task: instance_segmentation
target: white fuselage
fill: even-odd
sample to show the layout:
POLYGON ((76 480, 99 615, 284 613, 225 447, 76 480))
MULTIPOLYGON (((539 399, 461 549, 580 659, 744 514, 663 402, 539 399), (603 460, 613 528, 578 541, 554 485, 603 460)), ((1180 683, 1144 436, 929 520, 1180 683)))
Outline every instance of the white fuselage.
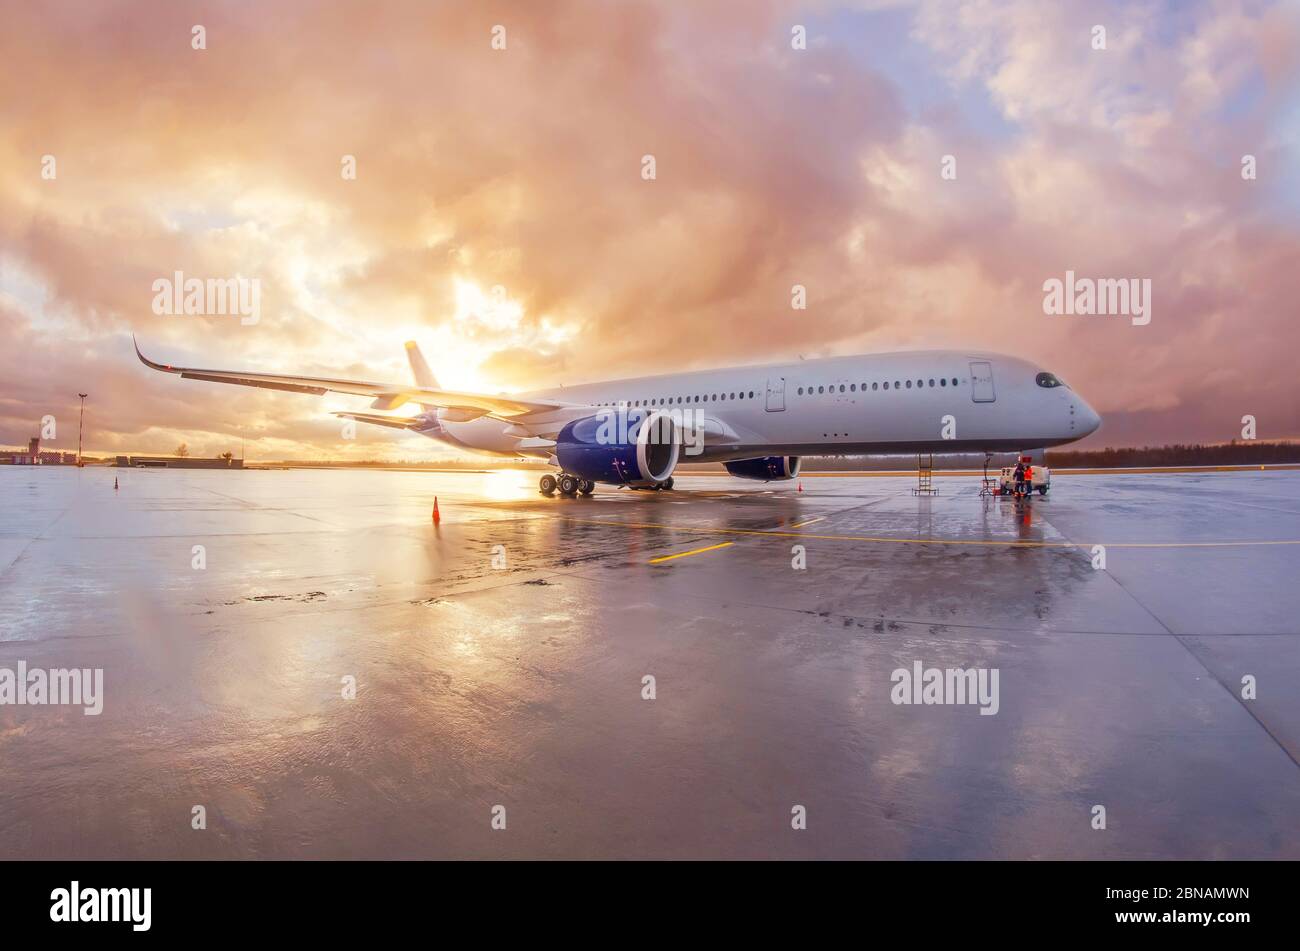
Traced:
MULTIPOLYGON (((786 364, 705 370, 555 388, 520 395, 588 405, 594 414, 604 407, 693 411, 720 422, 735 438, 707 446, 693 461, 719 461, 777 455, 811 456, 885 453, 1009 451, 1058 445, 1082 438, 1100 426, 1100 418, 1081 396, 1065 385, 1044 385, 1040 380, 1052 376, 1028 361, 1002 355, 962 351, 916 351, 809 360, 786 364)), ((499 420, 483 418, 468 422, 435 421, 430 413, 429 436, 478 451, 511 455, 548 455, 534 449, 499 420)))

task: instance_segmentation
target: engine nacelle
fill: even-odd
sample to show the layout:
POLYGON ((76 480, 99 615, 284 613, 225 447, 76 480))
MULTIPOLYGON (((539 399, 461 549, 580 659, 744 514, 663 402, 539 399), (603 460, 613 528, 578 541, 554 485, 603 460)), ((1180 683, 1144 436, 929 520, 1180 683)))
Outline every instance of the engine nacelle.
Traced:
POLYGON ((801 457, 793 456, 779 456, 730 461, 723 465, 732 476, 745 479, 767 481, 777 481, 797 478, 801 469, 801 457))
POLYGON ((556 457, 563 471, 596 482, 639 486, 652 485, 665 481, 672 475, 680 457, 682 438, 681 428, 669 414, 656 411, 610 410, 566 424, 556 439, 556 457))

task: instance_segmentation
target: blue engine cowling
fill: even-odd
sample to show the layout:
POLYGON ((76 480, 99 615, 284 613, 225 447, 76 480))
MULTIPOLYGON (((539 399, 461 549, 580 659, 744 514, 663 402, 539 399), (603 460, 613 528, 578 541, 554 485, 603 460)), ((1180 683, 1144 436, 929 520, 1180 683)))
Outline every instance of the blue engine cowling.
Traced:
POLYGON ((681 449, 681 428, 668 414, 652 411, 622 411, 610 410, 569 423, 560 432, 556 441, 556 457, 563 471, 596 482, 640 486, 653 485, 668 479, 677 465, 681 449))
POLYGON ((728 472, 733 476, 745 479, 768 481, 789 480, 797 477, 801 468, 801 458, 796 456, 777 456, 731 461, 724 464, 728 472))

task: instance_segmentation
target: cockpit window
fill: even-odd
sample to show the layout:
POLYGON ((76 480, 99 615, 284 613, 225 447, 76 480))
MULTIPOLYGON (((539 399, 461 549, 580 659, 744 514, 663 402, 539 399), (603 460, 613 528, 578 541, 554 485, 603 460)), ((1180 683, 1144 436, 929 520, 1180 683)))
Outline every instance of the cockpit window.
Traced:
POLYGON ((1036 375, 1035 381, 1038 386, 1046 388, 1052 388, 1066 385, 1062 381, 1053 374, 1048 372, 1041 372, 1036 375))

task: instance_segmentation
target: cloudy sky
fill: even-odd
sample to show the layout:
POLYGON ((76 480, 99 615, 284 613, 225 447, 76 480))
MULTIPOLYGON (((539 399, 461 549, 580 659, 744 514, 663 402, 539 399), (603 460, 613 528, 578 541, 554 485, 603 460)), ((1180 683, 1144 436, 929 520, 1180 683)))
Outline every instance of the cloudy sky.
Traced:
POLYGON ((1300 5, 1293 2, 1144 2, 651 0, 271 2, 0 2, 0 444, 22 444, 47 413, 61 421, 56 446, 75 448, 76 391, 89 391, 86 446, 99 451, 237 450, 243 437, 250 458, 434 458, 435 443, 378 429, 347 443, 329 410, 364 407, 362 399, 319 398, 183 381, 148 371, 133 358, 132 331, 149 354, 176 364, 408 380, 402 341, 417 339, 444 385, 500 391, 701 367, 897 349, 968 346, 1026 356, 1057 372, 1103 413, 1106 423, 1084 446, 1229 440, 1252 413, 1262 438, 1300 437, 1295 358, 1300 308, 1300 5), (1043 314, 1043 282, 1066 274, 1152 281, 1152 321, 1043 314), (260 319, 155 315, 153 282, 177 273, 200 278, 246 277, 261 282, 260 319), (807 287, 807 310, 790 308, 792 284, 807 287), (655 180, 642 178, 644 155, 655 156, 655 180), (206 49, 194 49, 193 26, 203 25, 206 49), (800 25, 808 48, 791 48, 800 25))

